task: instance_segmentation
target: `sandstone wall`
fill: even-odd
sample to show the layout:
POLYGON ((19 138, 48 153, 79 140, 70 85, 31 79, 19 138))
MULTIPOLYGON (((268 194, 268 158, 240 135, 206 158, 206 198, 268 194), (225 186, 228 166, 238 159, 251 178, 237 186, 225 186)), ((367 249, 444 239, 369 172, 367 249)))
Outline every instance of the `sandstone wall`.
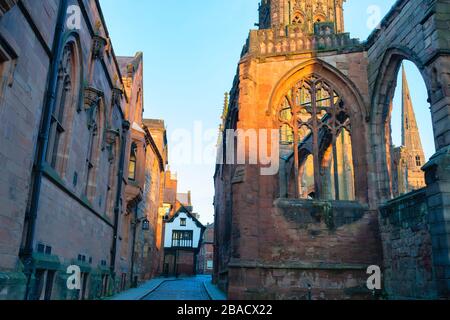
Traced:
MULTIPOLYGON (((42 168, 43 178, 36 221, 36 231, 33 243, 33 257, 34 270, 56 271, 52 299, 78 299, 78 291, 68 292, 65 281, 67 265, 74 264, 81 266, 83 273, 88 274, 88 285, 87 298, 95 298, 112 293, 118 288, 119 276, 116 283, 109 281, 109 287, 103 290, 102 286, 105 275, 112 279, 110 272, 111 250, 113 242, 114 206, 118 184, 123 182, 118 176, 121 141, 127 142, 127 136, 120 137, 124 116, 122 108, 127 102, 127 97, 118 95, 117 90, 121 85, 119 68, 100 9, 94 1, 80 1, 70 0, 67 5, 79 5, 81 9, 81 28, 76 31, 65 29, 63 37, 65 41, 72 39, 76 45, 79 60, 74 61, 77 76, 74 80, 74 103, 67 111, 63 148, 63 164, 54 169, 47 165, 42 168), (98 109, 98 118, 94 119, 90 103, 92 89, 99 93, 101 100, 98 109), (98 130, 90 160, 89 133, 93 119, 97 121, 98 130), (100 47, 99 56, 95 56, 93 47, 96 40, 105 45, 100 47), (92 175, 88 175, 87 159, 92 161, 92 175)), ((1 52, 0 107, 0 159, 2 164, 0 190, 1 207, 0 218, 0 299, 24 299, 25 280, 19 254, 22 245, 25 215, 28 209, 32 179, 32 169, 45 102, 56 22, 60 1, 52 0, 33 1, 27 0, 11 8, 0 17, 1 52)), ((118 246, 130 239, 121 234, 119 229, 118 246)), ((118 254, 115 266, 120 274, 120 255, 118 254)), ((35 284, 36 278, 34 272, 30 282, 35 284)), ((119 215, 125 211, 119 208, 119 215)))
POLYGON ((413 299, 436 298, 437 296, 433 267, 432 248, 427 201, 425 190, 420 190, 392 201, 381 209, 380 220, 380 225, 384 256, 384 289, 389 299, 413 299))

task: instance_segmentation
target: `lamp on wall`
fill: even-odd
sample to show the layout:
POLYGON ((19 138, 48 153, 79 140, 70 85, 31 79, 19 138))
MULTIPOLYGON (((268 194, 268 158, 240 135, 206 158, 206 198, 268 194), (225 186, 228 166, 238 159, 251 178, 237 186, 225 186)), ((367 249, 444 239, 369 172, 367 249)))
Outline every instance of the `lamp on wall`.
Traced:
POLYGON ((144 219, 142 222, 142 230, 144 231, 148 231, 150 228, 150 224, 148 219, 144 219))

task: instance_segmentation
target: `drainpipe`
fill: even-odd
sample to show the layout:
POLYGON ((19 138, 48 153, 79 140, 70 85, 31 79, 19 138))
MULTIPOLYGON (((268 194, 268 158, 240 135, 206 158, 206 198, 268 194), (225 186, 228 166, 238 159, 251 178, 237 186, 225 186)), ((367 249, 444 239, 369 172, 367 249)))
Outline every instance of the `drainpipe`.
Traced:
POLYGON ((130 128, 130 121, 124 120, 122 124, 121 152, 120 157, 119 169, 118 178, 118 185, 115 203, 114 214, 114 220, 113 239, 111 253, 110 269, 113 282, 115 282, 115 276, 116 278, 115 270, 117 247, 119 220, 121 209, 121 203, 123 180, 124 170, 126 149, 127 145, 127 137, 126 135, 130 128))
POLYGON ((179 251, 177 247, 175 250, 175 260, 174 258, 175 262, 174 265, 175 277, 178 278, 178 257, 179 251))
POLYGON ((26 231, 25 245, 20 253, 20 257, 24 264, 25 270, 25 274, 27 278, 25 300, 30 299, 31 284, 31 280, 34 268, 32 259, 36 225, 43 174, 43 166, 46 161, 46 157, 48 146, 49 134, 51 123, 51 116, 55 106, 56 101, 57 81, 58 75, 59 59, 61 55, 63 44, 63 37, 67 11, 67 0, 61 0, 59 8, 53 43, 51 62, 49 73, 47 92, 43 112, 42 123, 38 137, 34 163, 33 170, 33 176, 31 186, 30 208, 25 217, 26 231))
POLYGON ((132 287, 137 287, 137 281, 135 284, 134 280, 134 276, 135 254, 136 236, 137 232, 137 227, 139 223, 138 214, 138 207, 136 203, 134 211, 133 234, 132 248, 131 263, 131 279, 132 287))

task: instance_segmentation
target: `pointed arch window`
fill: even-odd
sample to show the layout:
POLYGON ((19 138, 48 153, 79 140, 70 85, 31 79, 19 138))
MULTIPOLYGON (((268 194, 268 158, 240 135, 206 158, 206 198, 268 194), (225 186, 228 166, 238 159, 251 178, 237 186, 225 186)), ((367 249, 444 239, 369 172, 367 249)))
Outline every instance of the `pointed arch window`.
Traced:
POLYGON ((281 144, 285 145, 290 143, 292 147, 294 170, 295 197, 307 199, 317 198, 321 199, 350 200, 355 200, 353 157, 350 118, 344 101, 332 85, 319 77, 313 75, 303 79, 295 84, 283 97, 278 113, 281 139, 281 144))
POLYGON ((131 148, 129 164, 129 174, 128 176, 129 180, 135 181, 136 179, 137 160, 137 145, 134 143, 133 143, 131 148))
POLYGON ((118 147, 119 148, 118 136, 115 136, 114 140, 108 145, 107 149, 109 154, 108 159, 109 168, 108 171, 108 182, 107 186, 105 200, 106 198, 105 204, 106 203, 105 207, 106 213, 109 217, 113 217, 114 203, 114 195, 116 191, 117 184, 118 178, 118 171, 117 173, 118 161, 117 156, 119 153, 118 147))
POLYGON ((292 24, 295 25, 303 25, 304 23, 304 19, 303 15, 299 12, 296 12, 294 15, 293 19, 292 17, 292 24))
POLYGON ((314 17, 314 21, 317 23, 320 23, 328 21, 327 20, 327 19, 324 14, 320 13, 318 15, 317 13, 314 17))
POLYGON ((88 127, 89 131, 88 150, 86 157, 86 166, 87 176, 85 193, 89 200, 93 200, 96 193, 97 183, 96 179, 100 158, 100 154, 102 150, 102 145, 104 125, 104 114, 103 93, 99 91, 96 91, 97 96, 96 101, 88 110, 88 127))
POLYGON ((62 57, 59 64, 57 86, 54 109, 52 110, 49 140, 46 156, 46 161, 53 169, 60 169, 60 163, 64 155, 63 144, 64 146, 63 137, 66 132, 67 118, 66 114, 71 105, 73 105, 74 93, 74 84, 76 80, 74 57, 74 47, 73 43, 68 43, 64 48, 62 57))

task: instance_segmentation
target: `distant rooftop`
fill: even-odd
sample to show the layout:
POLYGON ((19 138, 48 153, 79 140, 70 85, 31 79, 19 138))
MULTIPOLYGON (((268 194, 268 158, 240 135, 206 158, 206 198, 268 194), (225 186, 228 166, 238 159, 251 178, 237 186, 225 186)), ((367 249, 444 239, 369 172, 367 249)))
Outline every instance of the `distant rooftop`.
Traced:
POLYGON ((165 124, 164 120, 158 119, 144 119, 143 121, 144 125, 148 127, 150 129, 164 129, 165 131, 165 124))
POLYGON ((177 196, 177 200, 184 205, 191 205, 190 200, 190 195, 187 193, 178 193, 177 196))
POLYGON ((117 57, 117 61, 119 65, 119 67, 120 71, 123 77, 127 76, 129 71, 128 66, 132 64, 133 68, 132 72, 134 73, 138 67, 142 60, 143 56, 142 52, 139 52, 135 54, 137 55, 131 57, 127 56, 121 56, 117 57))

